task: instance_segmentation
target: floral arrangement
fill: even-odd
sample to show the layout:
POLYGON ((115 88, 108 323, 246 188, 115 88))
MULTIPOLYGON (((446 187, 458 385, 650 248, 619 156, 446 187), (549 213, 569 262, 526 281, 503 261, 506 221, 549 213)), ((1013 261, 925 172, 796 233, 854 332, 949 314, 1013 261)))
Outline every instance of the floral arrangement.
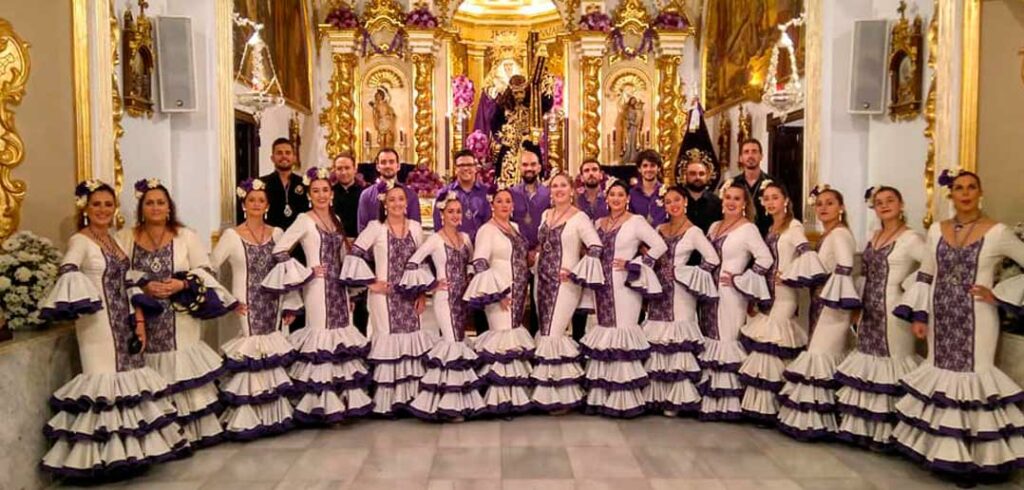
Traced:
POLYGON ((475 88, 472 80, 465 75, 458 75, 452 79, 453 106, 457 109, 468 109, 472 104, 475 92, 475 88))
POLYGON ((454 202, 458 202, 458 198, 457 193, 453 191, 445 190, 440 193, 437 198, 437 209, 444 211, 449 203, 454 202))
POLYGON ((407 14, 405 20, 408 27, 428 29, 437 27, 439 24, 437 17, 431 13, 426 3, 421 2, 416 4, 414 8, 407 14))
POLYGON ((79 183, 75 189, 75 194, 76 200, 75 202, 76 208, 80 210, 85 208, 90 194, 103 185, 103 183, 96 179, 89 179, 79 183))
POLYGON ((490 187, 494 186, 496 179, 496 170, 494 166, 489 164, 484 164, 478 172, 478 182, 485 186, 490 187))
POLYGON ((385 46, 381 46, 376 43, 370 34, 364 30, 361 35, 362 41, 361 49, 363 57, 372 54, 378 55, 382 54, 387 55, 401 53, 405 47, 406 35, 404 31, 397 32, 392 38, 391 42, 385 46))
POLYGON ((581 17, 579 24, 581 30, 590 31, 609 32, 611 29, 611 18, 605 13, 595 9, 588 12, 581 17))
POLYGON ((236 189, 236 194, 240 200, 244 200, 248 193, 254 191, 265 191, 266 186, 264 182, 260 179, 248 178, 239 184, 239 185, 236 189))
POLYGON ((936 182, 941 186, 945 188, 945 197, 949 199, 953 188, 953 184, 956 179, 963 175, 971 173, 963 169, 952 171, 949 169, 944 169, 940 174, 936 182))
POLYGON ((335 181, 334 173, 329 169, 325 167, 312 167, 308 169, 303 177, 303 184, 309 187, 314 180, 327 180, 332 186, 335 181))
POLYGON ((611 33, 612 43, 612 48, 615 53, 627 59, 632 59, 653 52, 655 37, 656 37, 654 29, 648 27, 644 32, 641 41, 638 47, 634 49, 626 46, 621 30, 617 28, 611 33))
POLYGON ((135 182, 134 187, 134 195, 136 199, 142 199, 146 192, 153 189, 159 188, 162 184, 160 180, 156 178, 148 178, 146 179, 141 179, 135 182))
POLYGON ((555 76, 553 81, 552 96, 553 103, 552 106, 552 110, 558 110, 562 109, 564 102, 564 78, 560 76, 555 76))
POLYGON ((663 11, 658 14, 653 23, 654 27, 665 30, 685 30, 689 29, 690 25, 687 19, 677 10, 673 9, 663 11))
POLYGON ((343 1, 339 6, 328 13, 325 19, 325 23, 340 29, 354 29, 360 27, 360 21, 354 10, 343 1))
POLYGON ((439 189, 443 187, 444 183, 437 173, 428 168, 425 164, 418 164, 408 175, 406 179, 406 186, 416 192, 419 197, 433 197, 439 189))
POLYGON ((489 137, 481 130, 475 130, 464 140, 464 147, 473 152, 478 161, 483 162, 489 161, 489 154, 490 144, 489 137))
POLYGON ((38 305, 56 279, 61 258, 59 251, 48 239, 40 237, 28 231, 23 231, 14 234, 0 245, 0 309, 6 312, 8 326, 14 330, 35 328, 45 323, 39 316, 38 305))

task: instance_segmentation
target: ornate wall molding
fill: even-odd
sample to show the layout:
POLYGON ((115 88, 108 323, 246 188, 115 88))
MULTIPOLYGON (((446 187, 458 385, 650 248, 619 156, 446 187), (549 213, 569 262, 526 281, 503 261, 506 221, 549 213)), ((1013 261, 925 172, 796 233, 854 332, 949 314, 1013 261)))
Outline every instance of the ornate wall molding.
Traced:
POLYGON ((92 156, 91 103, 89 67, 88 4, 83 1, 72 1, 72 34, 74 99, 75 103, 76 147, 76 181, 81 181, 92 178, 92 156))
POLYGON ((21 162, 24 156, 24 144, 14 124, 14 112, 12 106, 20 104, 25 91, 31 68, 28 44, 15 32, 13 27, 6 19, 0 18, 0 240, 4 239, 16 231, 20 221, 20 207, 25 196, 27 187, 25 183, 13 177, 12 172, 21 162))
MULTIPOLYGON (((110 12, 109 19, 111 46, 112 68, 111 72, 113 139, 113 184, 116 195, 120 196, 123 187, 124 171, 120 141, 125 133, 122 123, 124 112, 117 74, 117 66, 120 62, 118 47, 121 34, 114 6, 113 0, 109 2, 110 12)), ((124 226, 125 220, 124 213, 117 213, 116 218, 116 227, 124 226)))
POLYGON ((132 15, 130 7, 124 11, 124 15, 122 36, 123 40, 123 55, 124 109, 130 117, 152 117, 154 111, 153 106, 152 79, 155 68, 155 53, 153 27, 149 17, 145 15, 145 10, 148 6, 147 0, 138 0, 139 10, 137 19, 132 15))
MULTIPOLYGON (((823 118, 821 111, 821 89, 824 82, 822 74, 822 45, 823 2, 817 1, 806 2, 806 11, 805 32, 806 36, 805 51, 804 80, 805 93, 804 98, 805 123, 804 134, 804 157, 803 189, 811 189, 819 183, 819 177, 821 125, 823 118)), ((802 221, 809 227, 816 219, 812 206, 804 206, 802 221)))
POLYGON ((934 12, 927 31, 927 66, 930 73, 930 79, 924 107, 924 116, 926 127, 923 134, 927 141, 927 150, 924 168, 925 209, 922 224, 927 231, 934 220, 935 169, 936 143, 935 139, 936 121, 936 113, 937 83, 936 68, 938 41, 939 0, 933 0, 934 12))
POLYGON ((433 75, 435 60, 433 53, 413 53, 410 58, 414 68, 414 103, 415 107, 414 128, 416 165, 424 165, 431 170, 435 170, 434 153, 433 94, 433 75))
POLYGON ((233 27, 232 14, 234 7, 232 0, 217 0, 215 5, 217 46, 216 76, 217 104, 217 129, 219 134, 220 188, 220 222, 225 226, 235 223, 235 188, 236 184, 235 161, 234 72, 233 61, 233 27))
POLYGON ((356 55, 348 53, 333 53, 334 71, 328 85, 329 89, 327 97, 328 106, 321 114, 319 123, 327 129, 326 144, 326 151, 329 158, 344 152, 351 152, 355 149, 352 143, 354 139, 353 131, 355 126, 353 95, 354 84, 353 80, 356 63, 356 55))
MULTIPOLYGON (((677 108, 681 94, 678 68, 682 61, 682 56, 660 56, 656 59, 659 91, 658 96, 656 123, 657 121, 657 147, 664 163, 674 162, 678 148, 680 132, 676 122, 677 108)), ((664 176, 665 182, 668 186, 674 184, 676 171, 665 171, 664 176)))
POLYGON ((583 137, 582 142, 583 158, 599 158, 600 153, 600 69, 604 60, 599 57, 585 56, 581 60, 583 88, 582 93, 582 103, 583 137))
POLYGON ((960 62, 961 66, 960 107, 959 167, 965 170, 977 171, 978 110, 980 62, 981 52, 980 40, 982 0, 962 0, 963 18, 960 62))

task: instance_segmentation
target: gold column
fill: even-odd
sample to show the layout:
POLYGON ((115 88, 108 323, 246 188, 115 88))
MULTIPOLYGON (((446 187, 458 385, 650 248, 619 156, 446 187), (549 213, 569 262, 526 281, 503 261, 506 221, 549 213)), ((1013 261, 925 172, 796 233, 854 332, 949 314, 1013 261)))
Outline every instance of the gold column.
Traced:
POLYGON ((86 1, 72 1, 73 31, 73 67, 76 131, 76 180, 81 181, 92 177, 92 165, 91 108, 89 66, 88 6, 86 1))
POLYGON ((328 106, 320 115, 320 124, 327 129, 326 142, 326 151, 329 158, 345 152, 353 152, 354 130, 355 125, 353 95, 354 86, 353 82, 356 59, 355 54, 345 53, 335 53, 332 58, 334 63, 334 71, 329 83, 328 106))
POLYGON ((600 154, 600 70, 604 58, 589 56, 585 56, 581 58, 583 85, 582 98, 583 108, 582 112, 583 120, 582 142, 583 158, 599 158, 600 154))
POLYGON ((412 53, 411 58, 414 70, 415 109, 414 124, 415 149, 417 166, 422 164, 435 171, 434 150, 433 93, 433 74, 435 59, 433 53, 412 53))
MULTIPOLYGON (((823 2, 813 1, 807 3, 805 28, 806 32, 805 55, 805 77, 804 82, 805 92, 804 167, 803 187, 805 192, 817 185, 819 180, 819 169, 821 126, 824 116, 821 112, 822 60, 823 43, 822 38, 822 25, 824 21, 823 2)), ((812 206, 803 206, 803 221, 809 228, 811 223, 816 223, 816 217, 812 206)))
POLYGON ((20 164, 24 156, 24 144, 14 125, 14 112, 7 106, 19 104, 24 94, 30 70, 29 45, 13 30, 13 26, 5 19, 0 18, 0 46, 5 46, 4 69, 0 74, 0 241, 17 231, 20 220, 20 207, 26 193, 26 185, 24 181, 13 179, 12 170, 20 164))
POLYGON ((555 120, 549 125, 548 138, 548 162, 551 168, 560 172, 566 171, 564 161, 564 157, 562 149, 562 143, 563 139, 562 135, 563 121, 563 117, 552 115, 547 116, 555 120))
POLYGON ((673 165, 671 169, 664 172, 663 178, 666 185, 673 185, 675 181, 674 159, 678 147, 680 132, 676 124, 680 95, 680 86, 678 70, 682 57, 671 55, 667 56, 659 56, 656 61, 658 73, 658 99, 656 120, 657 124, 657 146, 665 166, 673 165))
POLYGON ((978 96, 980 61, 981 0, 963 0, 963 22, 961 50, 962 54, 960 58, 962 70, 961 75, 959 165, 962 169, 974 172, 977 170, 978 110, 978 96))
MULTIPOLYGON (((122 123, 124 111, 120 93, 116 67, 120 62, 118 54, 118 46, 120 42, 120 28, 112 0, 109 4, 110 14, 110 20, 112 64, 115 68, 111 71, 112 93, 113 147, 113 184, 116 195, 120 196, 123 185, 124 171, 120 143, 120 139, 125 134, 122 123)), ((122 227, 125 222, 124 213, 117 213, 115 226, 122 227)))
POLYGON ((935 189, 935 153, 936 145, 935 140, 936 118, 936 67, 938 43, 939 17, 939 0, 934 0, 934 8, 927 34, 928 49, 927 67, 931 73, 929 85, 924 108, 924 117, 926 124, 924 135, 928 142, 924 173, 925 199, 925 211, 922 222, 925 230, 929 229, 934 219, 933 205, 935 189))

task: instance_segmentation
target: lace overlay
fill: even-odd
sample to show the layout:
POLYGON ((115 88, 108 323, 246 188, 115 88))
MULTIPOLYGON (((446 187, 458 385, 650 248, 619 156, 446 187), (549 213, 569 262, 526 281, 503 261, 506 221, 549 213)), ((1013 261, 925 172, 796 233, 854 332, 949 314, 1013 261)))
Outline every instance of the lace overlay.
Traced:
POLYGON ((320 257, 325 276, 325 297, 327 316, 326 321, 327 329, 334 329, 345 328, 350 324, 347 288, 336 278, 340 277, 341 265, 341 252, 343 244, 343 234, 327 232, 318 228, 321 239, 320 257))
POLYGON ((613 278, 613 263, 615 251, 615 241, 620 228, 607 232, 599 227, 597 231, 603 246, 600 258, 604 275, 607 279, 606 284, 595 291, 595 296, 598 324, 604 327, 617 327, 615 304, 615 286, 613 278))
POLYGON ((975 324, 973 300, 969 292, 970 286, 974 284, 979 260, 979 255, 985 239, 981 239, 969 246, 961 248, 951 247, 944 238, 939 241, 936 252, 936 273, 933 297, 933 323, 935 358, 936 367, 953 371, 966 372, 972 371, 974 367, 974 330, 975 324))
POLYGON ((465 339, 465 328, 467 316, 467 303, 462 299, 468 284, 467 267, 470 257, 469 250, 465 245, 456 250, 445 243, 446 257, 446 276, 448 284, 448 299, 452 328, 457 342, 465 339))
MULTIPOLYGON (((390 326, 387 326, 392 334, 417 332, 420 328, 419 316, 415 310, 415 297, 399 294, 390 294, 386 296, 390 326)), ((405 265, 416 250, 416 244, 410 232, 403 238, 397 238, 388 230, 388 261, 387 282, 394 285, 399 283, 405 270, 405 265)))
POLYGON ((116 356, 116 370, 121 372, 144 367, 144 359, 141 353, 133 355, 129 353, 128 342, 131 338, 134 327, 134 319, 130 312, 126 290, 125 278, 130 265, 126 257, 110 254, 103 249, 102 253, 106 264, 103 274, 103 290, 106 312, 112 333, 116 356))
MULTIPOLYGON (((176 350, 176 334, 175 311, 169 299, 162 299, 152 298, 163 306, 163 310, 158 316, 146 320, 147 353, 162 353, 176 350)), ((153 280, 164 280, 170 278, 173 273, 173 241, 170 244, 153 252, 148 251, 135 244, 132 256, 132 269, 145 273, 153 280)))
POLYGON ((656 261, 654 269, 663 289, 663 294, 653 299, 648 300, 648 320, 670 322, 675 321, 674 314, 674 290, 675 286, 674 271, 674 261, 677 245, 681 242, 683 234, 668 238, 664 238, 669 250, 656 261))
POLYGON ((888 257, 895 247, 895 241, 880 249, 876 250, 870 242, 862 255, 865 282, 862 300, 864 305, 858 329, 858 350, 866 354, 882 357, 886 357, 890 355, 887 338, 887 318, 886 293, 889 271, 888 257))
MULTIPOLYGON (((699 305, 699 320, 702 332, 704 336, 715 340, 720 340, 718 328, 718 312, 719 300, 716 298, 702 299, 699 305)), ((716 238, 711 242, 720 258, 727 235, 716 238)), ((717 265, 711 273, 713 277, 719 278, 721 265, 717 265)))
POLYGON ((260 284, 275 264, 272 254, 274 242, 270 241, 262 245, 251 244, 241 240, 245 254, 246 268, 246 289, 247 321, 249 329, 248 335, 265 335, 271 333, 277 329, 279 297, 264 290, 260 284))
POLYGON ((537 266, 537 305, 540 321, 540 334, 546 336, 551 334, 551 324, 560 284, 559 276, 562 260, 562 246, 561 235, 566 225, 565 222, 552 230, 545 222, 540 228, 538 237, 541 249, 539 254, 537 266))
POLYGON ((525 312, 526 301, 528 293, 528 273, 527 246, 524 238, 518 233, 506 234, 512 245, 512 254, 511 258, 512 272, 512 306, 511 310, 512 316, 512 326, 515 328, 523 323, 525 312))

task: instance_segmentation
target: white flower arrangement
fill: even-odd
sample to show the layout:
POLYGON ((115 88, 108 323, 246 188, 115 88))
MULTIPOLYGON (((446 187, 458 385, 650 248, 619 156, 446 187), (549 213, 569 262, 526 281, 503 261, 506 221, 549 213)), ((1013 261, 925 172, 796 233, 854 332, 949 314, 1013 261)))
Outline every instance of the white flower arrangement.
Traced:
POLYGON ((61 257, 60 252, 48 239, 40 237, 28 231, 21 231, 11 236, 0 245, 0 308, 6 312, 8 325, 12 330, 29 329, 41 326, 44 322, 39 316, 37 306, 56 279, 61 257))

